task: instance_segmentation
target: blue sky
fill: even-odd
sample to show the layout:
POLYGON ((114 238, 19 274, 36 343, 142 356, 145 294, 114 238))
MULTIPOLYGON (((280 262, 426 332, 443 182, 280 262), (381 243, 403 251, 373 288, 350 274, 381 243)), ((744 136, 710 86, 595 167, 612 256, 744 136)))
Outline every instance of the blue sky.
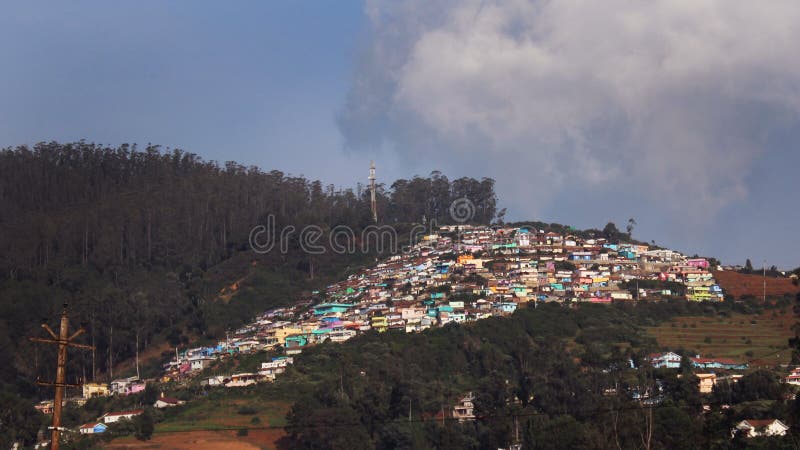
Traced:
POLYGON ((182 148, 212 160, 232 160, 346 186, 365 181, 369 159, 377 160, 379 178, 387 181, 439 169, 449 176, 493 176, 510 220, 537 219, 585 228, 637 218, 636 237, 688 252, 720 257, 727 263, 775 264, 786 268, 800 266, 800 246, 797 240, 800 143, 800 66, 794 55, 800 4, 776 1, 770 9, 711 0, 701 8, 682 0, 633 6, 623 2, 613 8, 569 3, 399 0, 331 1, 309 2, 21 2, 5 6, 0 29, 0 147, 51 140, 68 141, 83 139, 113 146, 124 142, 182 148))

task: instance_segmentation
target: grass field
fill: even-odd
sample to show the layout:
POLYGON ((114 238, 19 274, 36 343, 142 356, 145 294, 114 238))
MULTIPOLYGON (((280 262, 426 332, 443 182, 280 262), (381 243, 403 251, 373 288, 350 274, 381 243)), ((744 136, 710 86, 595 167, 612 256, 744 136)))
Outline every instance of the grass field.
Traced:
POLYGON ((778 363, 785 364, 791 360, 791 352, 788 347, 788 339, 794 335, 792 328, 796 320, 790 308, 780 310, 769 310, 757 315, 734 314, 729 317, 677 317, 658 326, 650 328, 648 332, 656 338, 663 350, 675 350, 680 348, 709 357, 731 358, 738 361, 749 362, 751 366, 773 366, 778 363))

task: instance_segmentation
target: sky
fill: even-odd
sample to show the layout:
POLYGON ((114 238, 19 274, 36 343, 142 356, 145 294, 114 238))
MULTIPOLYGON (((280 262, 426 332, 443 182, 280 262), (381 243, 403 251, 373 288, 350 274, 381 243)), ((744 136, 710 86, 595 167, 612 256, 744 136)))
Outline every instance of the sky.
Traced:
POLYGON ((312 2, 257 1, 19 2, 5 5, 0 25, 0 147, 83 139, 101 144, 148 143, 187 150, 209 160, 232 161, 305 176, 347 188, 366 180, 370 160, 375 160, 380 182, 443 171, 449 177, 494 177, 507 220, 539 220, 600 229, 611 220, 622 228, 630 217, 637 221, 633 237, 686 252, 716 257, 727 263, 800 267, 798 192, 800 188, 800 60, 796 56, 796 42, 800 42, 800 2, 776 0, 767 4, 735 0, 573 1, 511 0, 500 2, 472 0, 323 0, 312 2))

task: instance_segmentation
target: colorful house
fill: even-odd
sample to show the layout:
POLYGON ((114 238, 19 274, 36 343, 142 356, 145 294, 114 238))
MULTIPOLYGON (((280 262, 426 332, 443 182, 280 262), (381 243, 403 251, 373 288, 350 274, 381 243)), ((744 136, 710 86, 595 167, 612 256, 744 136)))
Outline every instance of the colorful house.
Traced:
POLYGON ((79 427, 79 434, 97 434, 104 433, 108 428, 105 424, 98 422, 94 422, 90 423, 84 424, 79 427))

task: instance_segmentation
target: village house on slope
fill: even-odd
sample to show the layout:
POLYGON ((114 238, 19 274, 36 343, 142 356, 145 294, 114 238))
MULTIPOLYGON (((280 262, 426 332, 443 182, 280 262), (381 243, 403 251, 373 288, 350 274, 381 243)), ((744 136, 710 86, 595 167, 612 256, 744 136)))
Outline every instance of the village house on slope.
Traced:
POLYGON ((738 432, 748 438, 764 436, 784 436, 788 432, 789 427, 778 419, 766 419, 762 420, 750 419, 746 419, 738 423, 731 432, 733 438, 738 432))

